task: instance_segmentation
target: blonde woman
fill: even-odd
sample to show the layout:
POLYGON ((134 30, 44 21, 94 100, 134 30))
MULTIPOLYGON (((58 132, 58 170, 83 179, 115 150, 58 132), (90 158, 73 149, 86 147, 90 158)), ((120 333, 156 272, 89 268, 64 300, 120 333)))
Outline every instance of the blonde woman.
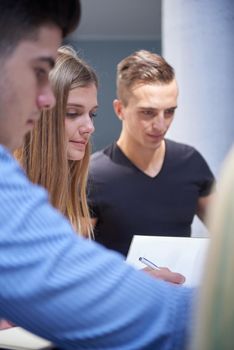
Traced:
POLYGON ((208 257, 207 264, 201 291, 201 297, 197 320, 197 324, 192 350, 230 350, 234 349, 234 259, 234 165, 234 148, 226 160, 220 180, 219 185, 219 190, 210 213, 210 227, 212 234, 212 239, 208 257))
POLYGON ((23 147, 19 150, 15 154, 25 169, 32 182, 39 184, 46 188, 50 195, 51 204, 68 217, 75 230, 84 236, 88 237, 92 237, 92 228, 86 198, 86 190, 87 176, 90 153, 90 137, 94 130, 93 122, 97 109, 97 88, 98 84, 97 77, 93 69, 77 56, 76 52, 70 47, 64 46, 59 49, 58 56, 55 66, 50 76, 56 99, 56 106, 50 110, 44 110, 40 120, 32 132, 26 136, 23 147))

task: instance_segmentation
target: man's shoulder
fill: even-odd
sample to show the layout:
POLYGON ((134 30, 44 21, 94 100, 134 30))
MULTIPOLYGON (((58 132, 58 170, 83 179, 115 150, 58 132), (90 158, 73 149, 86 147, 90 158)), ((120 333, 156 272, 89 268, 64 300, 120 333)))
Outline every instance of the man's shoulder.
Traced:
POLYGON ((91 157, 90 163, 91 167, 94 166, 103 165, 110 162, 112 158, 113 152, 115 152, 115 143, 112 144, 100 150, 93 153, 91 157))
POLYGON ((90 159, 90 163, 93 164, 102 160, 104 156, 104 149, 97 151, 92 154, 90 159))
POLYGON ((9 160, 13 158, 12 157, 8 149, 2 145, 0 143, 0 159, 2 160, 6 160, 11 161, 9 160))
POLYGON ((166 145, 167 153, 168 153, 170 157, 180 157, 185 158, 183 157, 189 158, 193 158, 195 155, 195 157, 200 156, 200 154, 196 149, 196 148, 190 145, 183 143, 175 141, 168 139, 166 139, 166 145))
POLYGON ((0 146, 0 184, 1 190, 8 190, 12 192, 20 190, 25 192, 23 193, 27 193, 28 197, 29 197, 33 188, 34 192, 34 196, 36 196, 36 192, 37 190, 37 195, 41 196, 42 195, 47 197, 47 192, 44 188, 39 185, 32 183, 27 176, 24 170, 8 149, 1 145, 0 146))
POLYGON ((89 175, 96 181, 100 180, 104 182, 104 178, 107 179, 110 177, 114 177, 119 175, 121 171, 121 165, 119 161, 119 155, 121 158, 121 156, 115 142, 112 143, 112 144, 103 149, 92 154, 90 164, 89 171, 89 175))
POLYGON ((210 172, 209 166, 208 165, 205 159, 201 153, 194 147, 190 145, 183 143, 181 143, 167 139, 166 141, 167 153, 167 159, 168 159, 170 163, 177 164, 186 165, 191 167, 194 169, 205 169, 209 171, 210 172))
POLYGON ((166 139, 166 146, 171 150, 179 152, 186 152, 184 153, 191 152, 197 152, 197 151, 193 146, 183 143, 175 141, 170 139, 166 139))
POLYGON ((12 178, 13 176, 13 174, 22 172, 22 170, 18 163, 12 155, 8 149, 1 145, 0 146, 0 173, 1 177, 7 179, 8 175, 6 174, 11 174, 12 178))

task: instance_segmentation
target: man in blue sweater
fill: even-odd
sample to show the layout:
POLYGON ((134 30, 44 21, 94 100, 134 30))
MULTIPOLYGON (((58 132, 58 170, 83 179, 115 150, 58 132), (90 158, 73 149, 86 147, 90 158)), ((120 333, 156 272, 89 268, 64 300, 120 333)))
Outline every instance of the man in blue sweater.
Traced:
MULTIPOLYGON (((48 197, 45 190, 29 182, 24 173, 10 153, 20 145, 25 134, 31 130, 38 119, 42 109, 52 107, 56 102, 47 76, 54 64, 57 50, 63 36, 72 31, 79 21, 80 5, 78 0, 1 0, 0 7, 0 142, 0 317, 11 321, 53 342, 63 349, 174 349, 185 349, 190 319, 192 290, 151 278, 145 273, 137 271, 125 263, 121 255, 109 251, 95 243, 81 238, 74 234, 68 221, 48 204, 48 197)), ((179 283, 182 282, 181 276, 166 270, 155 271, 156 277, 179 283)))

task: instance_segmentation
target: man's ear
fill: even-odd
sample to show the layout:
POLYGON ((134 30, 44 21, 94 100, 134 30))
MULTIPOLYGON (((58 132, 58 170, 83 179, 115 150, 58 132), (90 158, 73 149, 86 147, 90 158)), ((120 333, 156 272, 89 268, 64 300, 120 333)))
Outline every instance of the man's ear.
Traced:
POLYGON ((123 120, 124 119, 123 108, 124 108, 122 103, 119 99, 115 99, 113 102, 113 108, 115 112, 115 113, 120 120, 123 120))

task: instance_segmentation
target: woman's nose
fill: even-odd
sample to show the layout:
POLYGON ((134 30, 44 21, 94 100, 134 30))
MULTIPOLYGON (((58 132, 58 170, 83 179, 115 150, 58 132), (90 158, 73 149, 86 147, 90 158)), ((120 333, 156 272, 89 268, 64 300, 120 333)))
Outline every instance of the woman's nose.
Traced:
POLYGON ((80 133, 83 134, 87 133, 88 134, 92 134, 94 131, 95 130, 92 119, 91 119, 89 115, 88 117, 85 118, 85 122, 84 123, 79 129, 80 129, 80 133))

